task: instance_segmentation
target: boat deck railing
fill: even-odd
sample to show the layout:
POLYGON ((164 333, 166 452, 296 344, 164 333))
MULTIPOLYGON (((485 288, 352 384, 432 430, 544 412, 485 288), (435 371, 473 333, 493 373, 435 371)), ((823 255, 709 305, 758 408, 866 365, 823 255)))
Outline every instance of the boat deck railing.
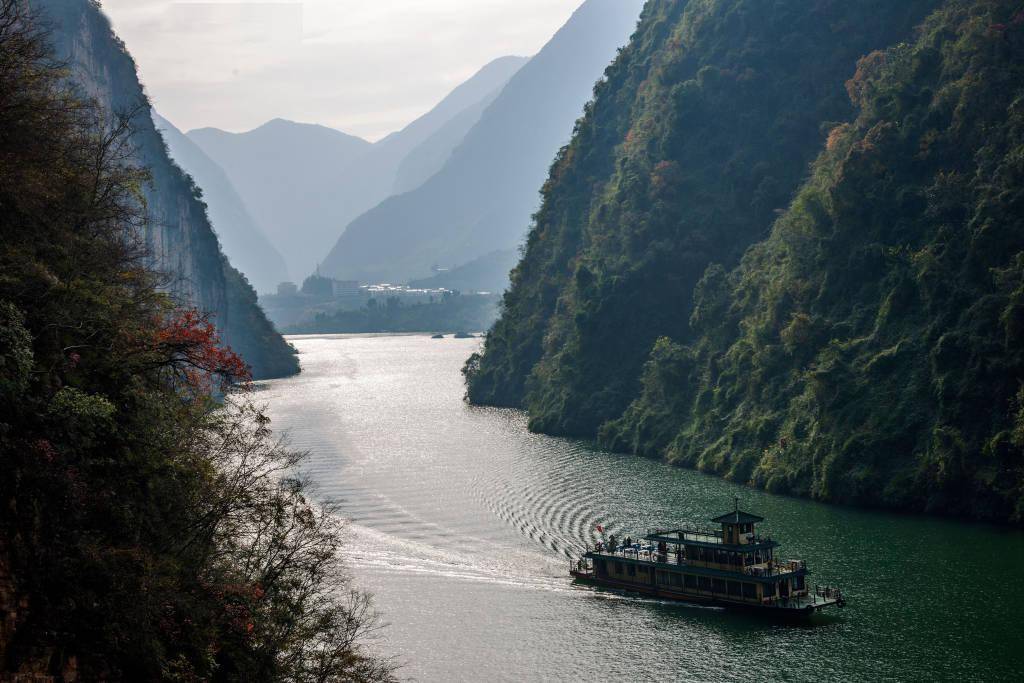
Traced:
MULTIPOLYGON (((587 552, 611 558, 621 558, 654 564, 666 564, 680 566, 701 566, 709 563, 700 561, 692 562, 684 558, 680 558, 678 553, 670 551, 659 553, 656 546, 652 545, 633 544, 632 546, 619 546, 614 550, 606 548, 598 549, 592 549, 588 547, 587 552)), ((735 571, 756 577, 780 576, 807 569, 806 560, 792 559, 785 561, 774 560, 752 565, 736 566, 735 571)))
POLYGON ((663 536, 668 537, 678 535, 682 535, 682 540, 689 540, 706 543, 723 543, 722 532, 719 530, 708 529, 696 527, 681 527, 683 528, 665 529, 647 528, 647 536, 663 536))
MULTIPOLYGON (((706 544, 729 545, 725 543, 721 532, 717 531, 694 528, 683 528, 679 529, 648 529, 645 540, 663 540, 670 543, 683 543, 690 542, 706 544)), ((744 544, 756 545, 773 543, 771 537, 753 533, 744 534, 744 544)))

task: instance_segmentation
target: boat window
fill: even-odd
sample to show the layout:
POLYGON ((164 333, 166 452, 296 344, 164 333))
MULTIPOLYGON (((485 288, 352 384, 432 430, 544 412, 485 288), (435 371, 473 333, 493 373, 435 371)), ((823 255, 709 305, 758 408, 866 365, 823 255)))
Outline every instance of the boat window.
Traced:
POLYGON ((710 591, 711 587, 711 579, 708 577, 702 576, 698 578, 698 585, 701 590, 710 591))
POLYGON ((743 583, 743 597, 753 599, 757 599, 757 591, 756 584, 750 583, 743 583))
POLYGON ((684 583, 685 587, 692 589, 697 587, 697 577, 693 575, 688 574, 684 576, 684 583))
POLYGON ((614 572, 618 574, 622 574, 624 570, 623 568, 623 564, 620 562, 616 561, 614 564, 614 572))
POLYGON ((636 566, 631 564, 629 565, 628 566, 628 575, 631 576, 635 576, 636 574, 636 566))
POLYGON ((805 576, 801 575, 794 578, 794 590, 805 590, 805 576))
POLYGON ((682 575, 677 573, 672 573, 671 577, 672 585, 678 587, 682 586, 682 575))
POLYGON ((728 581, 728 594, 731 596, 742 596, 742 586, 740 582, 734 581, 728 581))
POLYGON ((727 592, 726 587, 726 582, 724 579, 712 578, 712 592, 724 594, 727 592))

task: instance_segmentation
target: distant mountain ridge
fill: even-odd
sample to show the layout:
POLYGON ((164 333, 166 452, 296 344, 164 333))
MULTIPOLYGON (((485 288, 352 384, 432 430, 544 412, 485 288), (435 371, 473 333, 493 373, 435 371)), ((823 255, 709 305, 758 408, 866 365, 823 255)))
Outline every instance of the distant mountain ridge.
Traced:
POLYGON ((482 68, 475 76, 452 91, 435 109, 400 132, 383 141, 382 147, 393 146, 406 151, 396 170, 391 194, 401 194, 415 189, 441 169, 468 133, 477 123, 488 106, 494 101, 511 78, 530 60, 526 57, 508 56, 494 60, 482 68))
POLYGON ((337 224, 347 221, 353 196, 346 191, 343 180, 351 165, 372 147, 369 142, 323 126, 275 119, 247 133, 229 133, 211 128, 189 131, 186 136, 224 170, 243 199, 248 209, 277 250, 284 256, 288 270, 295 278, 311 272, 320 256, 321 245, 330 240, 337 224))
POLYGON ((339 277, 365 280, 402 281, 429 276, 432 265, 456 266, 493 251, 517 246, 527 231, 531 215, 539 203, 537 192, 559 147, 570 140, 573 125, 592 93, 592 87, 636 25, 642 0, 587 0, 536 56, 518 71, 484 113, 440 171, 415 190, 390 198, 351 222, 321 266, 324 273, 339 277))
POLYGON ((291 277, 300 279, 313 272, 350 220, 394 192, 401 167, 402 185, 420 183, 420 179, 436 171, 480 115, 478 111, 526 60, 521 57, 506 57, 491 62, 449 94, 429 112, 401 130, 374 144, 326 127, 276 119, 252 131, 235 134, 211 128, 192 130, 186 135, 225 170, 254 217, 278 251, 284 254, 291 277), (414 152, 416 156, 403 168, 402 163, 414 152))
POLYGON ((250 213, 225 172, 194 143, 171 123, 153 111, 154 121, 158 130, 163 136, 172 159, 193 178, 203 193, 202 199, 207 205, 209 218, 225 253, 231 261, 246 277, 259 292, 273 292, 278 283, 288 279, 288 272, 282 256, 273 246, 250 213))

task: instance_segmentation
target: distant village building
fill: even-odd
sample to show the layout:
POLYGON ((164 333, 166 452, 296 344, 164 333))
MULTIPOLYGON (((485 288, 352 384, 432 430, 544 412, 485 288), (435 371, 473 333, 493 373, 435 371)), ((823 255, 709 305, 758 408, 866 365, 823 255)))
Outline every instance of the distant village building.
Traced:
POLYGON ((383 301, 394 298, 401 302, 410 304, 419 303, 438 303, 454 293, 449 289, 429 289, 411 288, 405 285, 395 285, 387 283, 362 286, 360 290, 371 298, 383 301))
POLYGON ((420 304, 438 304, 457 294, 451 290, 439 288, 433 289, 417 288, 386 283, 363 285, 354 280, 338 280, 316 273, 306 278, 300 287, 291 282, 283 282, 278 285, 276 294, 262 295, 259 302, 276 326, 284 327, 308 320, 317 315, 330 315, 338 311, 353 311, 368 306, 406 306, 420 304))

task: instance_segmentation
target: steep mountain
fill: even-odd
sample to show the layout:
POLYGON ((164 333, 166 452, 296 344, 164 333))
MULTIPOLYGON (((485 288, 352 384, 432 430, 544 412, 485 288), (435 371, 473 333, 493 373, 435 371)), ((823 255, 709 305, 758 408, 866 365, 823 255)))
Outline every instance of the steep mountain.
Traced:
POLYGON ((171 157, 184 171, 190 175, 202 191, 202 199, 207 204, 208 216, 219 239, 224 253, 259 291, 272 292, 279 282, 288 280, 288 273, 282 256, 270 243, 262 229, 252 217, 224 171, 185 135, 155 111, 153 119, 167 146, 171 157))
POLYGON ((439 167, 473 124, 476 113, 524 62, 523 58, 509 57, 491 62, 417 121, 374 144, 326 127, 276 120, 247 133, 235 134, 210 128, 190 131, 187 136, 224 169, 248 207, 279 252, 284 255, 290 272, 296 279, 312 273, 343 229, 353 218, 393 193, 399 168, 408 155, 421 146, 425 147, 403 172, 403 183, 416 183, 439 167))
POLYGON ((437 174, 415 190, 388 199, 351 223, 322 265, 325 272, 339 277, 367 280, 403 281, 428 276, 433 265, 454 266, 495 250, 514 248, 522 239, 537 204, 536 193, 558 148, 571 138, 573 121, 580 115, 594 83, 635 26, 641 5, 640 0, 587 0, 539 54, 516 73, 437 174))
POLYGON ((51 37, 56 53, 69 64, 72 79, 82 92, 97 101, 108 113, 132 113, 134 161, 148 168, 152 179, 142 189, 149 218, 144 227, 144 238, 154 268, 168 275, 167 287, 180 299, 212 314, 226 342, 248 352, 247 360, 258 377, 280 376, 296 372, 299 368, 290 347, 278 335, 257 306, 250 285, 226 262, 193 182, 170 160, 163 140, 152 121, 150 108, 137 77, 135 63, 96 4, 88 0, 35 0, 30 4, 42 11, 52 27, 51 37))
POLYGON ((1019 522, 1024 516, 1024 343, 1024 165, 1024 11, 1011 0, 948 0, 928 3, 834 2, 649 2, 635 40, 612 69, 577 137, 555 165, 542 209, 486 349, 465 367, 471 400, 526 404, 536 429, 596 435, 608 448, 666 459, 772 490, 831 500, 1019 522), (818 146, 808 179, 802 177, 810 140, 818 146), (754 243, 738 263, 732 260, 744 242, 754 243))
POLYGON ((709 264, 736 265, 745 248, 766 235, 775 216, 796 192, 835 121, 849 120, 854 112, 844 87, 859 56, 905 39, 938 0, 917 0, 895 3, 884 0, 704 0, 648 2, 633 40, 609 69, 571 143, 557 158, 543 192, 543 202, 503 303, 503 315, 489 335, 482 358, 474 357, 467 369, 469 397, 473 402, 528 407, 533 430, 594 437, 602 424, 619 416, 639 393, 642 366, 658 337, 687 340, 694 288, 709 264))
POLYGON ((383 159, 401 159, 394 171, 394 182, 390 194, 401 194, 415 189, 441 169, 451 155, 512 77, 529 59, 524 57, 508 56, 491 61, 472 78, 458 87, 431 112, 398 133, 383 140, 374 154, 383 159))
POLYGON ((612 447, 657 455, 773 490, 853 503, 890 506, 1020 523, 1024 518, 1024 85, 1024 8, 1011 0, 950 0, 925 22, 916 41, 865 56, 847 86, 858 116, 833 130, 808 182, 765 240, 751 249, 733 272, 712 266, 699 285, 691 323, 696 337, 689 345, 664 338, 656 344, 643 374, 643 393, 622 418, 604 428, 603 439, 612 447))
POLYGON ((323 252, 323 245, 331 242, 339 225, 350 219, 352 195, 342 182, 351 165, 372 147, 366 141, 323 126, 303 124, 277 119, 254 130, 239 134, 208 128, 190 131, 187 136, 224 170, 242 197, 250 213, 255 216, 276 248, 285 258, 288 270, 297 277, 313 271, 323 252))
MULTIPOLYGON (((345 180, 357 189, 363 202, 352 218, 356 217, 393 194, 419 185, 437 170, 440 161, 441 166, 476 122, 486 102, 491 101, 510 79, 529 59, 524 57, 506 56, 492 61, 483 67, 469 79, 457 87, 432 109, 399 131, 387 136, 375 144, 371 153, 361 160, 358 172, 345 180), (402 170, 403 165, 410 156, 409 164, 402 170)), ((347 223, 335 231, 335 237, 343 231, 347 223)))
MULTIPOLYGON (((98 67, 104 79, 85 81, 109 100, 141 94, 135 80, 120 81, 130 60, 91 0, 59 0, 48 31, 34 1, 0 0, 0 333, 0 622, 0 680, 45 683, 155 681, 396 681, 395 665, 369 652, 363 636, 378 628, 368 601, 345 572, 342 530, 331 510, 315 504, 303 481, 281 477, 302 467, 303 455, 289 451, 271 431, 253 392, 236 392, 224 401, 223 391, 248 375, 243 360, 219 343, 217 330, 185 302, 173 301, 137 237, 154 219, 140 199, 149 177, 133 150, 132 128, 77 88, 48 38, 71 30, 82 66, 98 67)), ((194 236, 197 226, 179 224, 159 229, 194 236)), ((135 135, 137 145, 159 142, 158 134, 135 135)), ((201 204, 182 201, 177 206, 189 210, 201 204)), ((225 294, 233 310, 233 286, 225 294)))

